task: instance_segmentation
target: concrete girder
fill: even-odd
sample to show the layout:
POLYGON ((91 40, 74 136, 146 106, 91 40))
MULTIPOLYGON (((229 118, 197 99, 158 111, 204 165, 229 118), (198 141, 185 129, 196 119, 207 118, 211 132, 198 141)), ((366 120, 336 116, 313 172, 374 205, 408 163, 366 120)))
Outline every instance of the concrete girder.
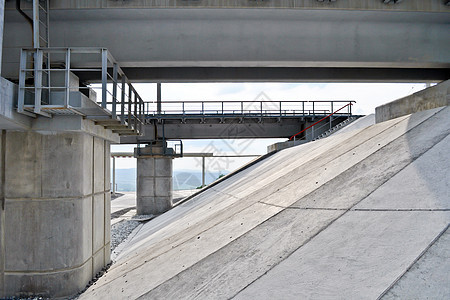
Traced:
MULTIPOLYGON (((445 11, 445 6, 450 1, 436 0, 410 0, 406 1, 398 0, 238 0, 224 0, 220 1, 212 0, 166 0, 160 1, 144 0, 122 1, 96 0, 98 1, 82 1, 60 0, 51 2, 51 9, 100 9, 147 8, 244 8, 266 8, 289 9, 319 9, 326 10, 335 9, 358 10, 387 10, 410 11, 421 11, 434 12, 445 11), (385 5, 387 4, 399 4, 397 5, 385 5)), ((25 2, 22 5, 25 9, 30 7, 29 3, 25 2)), ((11 3, 7 7, 13 8, 15 4, 11 3)))
MULTIPOLYGON (((359 10, 275 9, 232 9, 218 9, 202 8, 180 9, 94 9, 74 10, 52 9, 50 22, 52 46, 61 47, 97 46, 108 48, 115 56, 131 80, 145 82, 190 81, 404 81, 440 81, 449 78, 450 58, 449 7, 439 3, 444 8, 438 12, 359 10)), ((16 11, 6 10, 3 74, 6 78, 17 78, 19 49, 29 44, 31 34, 28 25, 16 11)), ((93 67, 88 58, 78 66, 93 67)), ((91 79, 85 74, 78 74, 82 78, 91 79)), ((388 7, 404 6, 400 5, 380 5, 388 7)))

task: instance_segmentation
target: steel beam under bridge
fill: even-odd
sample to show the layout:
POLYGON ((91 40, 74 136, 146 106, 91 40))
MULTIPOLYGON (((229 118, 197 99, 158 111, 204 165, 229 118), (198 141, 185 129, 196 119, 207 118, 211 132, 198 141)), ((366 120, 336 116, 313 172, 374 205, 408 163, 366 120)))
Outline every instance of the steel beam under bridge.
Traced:
MULTIPOLYGON (((450 78, 450 40, 449 7, 439 0, 424 1, 404 1, 398 5, 386 6, 379 1, 369 1, 377 7, 367 7, 359 5, 368 1, 337 1, 329 7, 334 9, 316 9, 319 2, 304 7, 276 9, 270 4, 265 8, 214 8, 210 6, 183 8, 150 8, 144 5, 131 7, 140 1, 130 1, 126 9, 117 9, 124 2, 108 1, 109 5, 96 7, 95 5, 80 9, 68 6, 57 6, 55 0, 50 15, 51 47, 72 47, 87 46, 108 48, 115 56, 130 80, 137 82, 254 81, 438 81, 450 78)), ((19 49, 31 43, 30 25, 11 7, 5 11, 5 28, 4 45, 7 49, 3 54, 3 76, 12 79, 18 78, 19 49)), ((78 62, 79 67, 95 67, 87 58, 78 62)), ((79 73, 80 80, 92 80, 87 73, 79 73)), ((195 1, 177 1, 177 3, 192 3, 195 1)))

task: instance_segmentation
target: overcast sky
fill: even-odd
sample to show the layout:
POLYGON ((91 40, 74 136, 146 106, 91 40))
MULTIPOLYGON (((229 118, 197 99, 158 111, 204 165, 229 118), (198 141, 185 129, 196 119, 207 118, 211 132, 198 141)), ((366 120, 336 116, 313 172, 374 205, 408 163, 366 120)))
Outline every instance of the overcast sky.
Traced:
MULTIPOLYGON (((425 84, 384 83, 167 83, 162 85, 162 101, 187 101, 191 100, 212 101, 229 101, 233 100, 250 101, 261 98, 262 92, 271 101, 295 100, 300 101, 323 100, 352 100, 357 101, 353 108, 353 113, 365 115, 374 113, 375 107, 421 90, 425 88, 425 84)), ((264 154, 268 145, 287 139, 261 139, 253 140, 183 140, 184 152, 207 152, 251 154, 264 154)), ((217 172, 225 170, 231 171, 250 160, 251 158, 223 158, 221 159, 206 159, 207 167, 210 171, 217 172)), ((174 162, 174 170, 201 170, 200 160, 193 158, 176 158, 174 162)), ((156 101, 156 84, 133 84, 144 101, 156 101)), ((135 159, 122 159, 116 159, 116 169, 136 168, 135 159)), ((134 145, 113 145, 110 151, 133 151, 134 145)))

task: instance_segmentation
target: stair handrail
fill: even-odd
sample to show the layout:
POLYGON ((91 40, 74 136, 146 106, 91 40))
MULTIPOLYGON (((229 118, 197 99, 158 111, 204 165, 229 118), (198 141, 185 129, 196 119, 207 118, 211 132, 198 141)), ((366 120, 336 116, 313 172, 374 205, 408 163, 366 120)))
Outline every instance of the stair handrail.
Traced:
POLYGON ((350 102, 349 103, 345 105, 337 110, 326 116, 322 118, 318 121, 314 123, 306 128, 295 134, 290 137, 289 140, 290 141, 300 134, 311 128, 319 123, 335 114, 343 109, 348 106, 350 106, 350 108, 353 104, 354 103, 350 102))

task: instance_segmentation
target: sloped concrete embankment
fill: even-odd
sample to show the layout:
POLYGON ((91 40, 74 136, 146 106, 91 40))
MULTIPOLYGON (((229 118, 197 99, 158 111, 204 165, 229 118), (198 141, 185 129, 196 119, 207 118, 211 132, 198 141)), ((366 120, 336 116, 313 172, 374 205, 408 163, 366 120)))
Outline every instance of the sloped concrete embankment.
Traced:
MULTIPOLYGON (((80 299, 117 299, 141 297, 145 299, 223 299, 227 298, 248 299, 301 298, 374 298, 408 294, 415 282, 409 273, 444 265, 436 271, 449 269, 449 260, 441 253, 448 253, 447 230, 450 219, 450 156, 450 107, 444 107, 420 112, 281 151, 228 179, 146 224, 119 257, 108 273, 82 295, 80 299)), ((443 273, 443 280, 429 284, 424 293, 433 296, 434 290, 443 295, 450 294, 448 277, 443 273)))

